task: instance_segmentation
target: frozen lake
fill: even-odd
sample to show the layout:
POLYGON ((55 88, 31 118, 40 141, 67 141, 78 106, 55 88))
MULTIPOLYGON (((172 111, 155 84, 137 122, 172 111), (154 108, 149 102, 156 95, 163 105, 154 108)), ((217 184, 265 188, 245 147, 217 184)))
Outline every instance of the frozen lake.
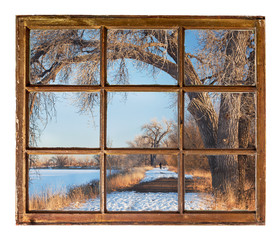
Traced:
MULTIPOLYGON (((77 186, 88 183, 94 180, 100 180, 100 169, 29 169, 29 196, 32 196, 34 193, 39 195, 47 191, 55 192, 60 193, 65 193, 69 187, 77 186)), ((112 170, 111 173, 112 174, 118 171, 112 170)), ((109 175, 109 171, 107 171, 107 175, 109 175)))

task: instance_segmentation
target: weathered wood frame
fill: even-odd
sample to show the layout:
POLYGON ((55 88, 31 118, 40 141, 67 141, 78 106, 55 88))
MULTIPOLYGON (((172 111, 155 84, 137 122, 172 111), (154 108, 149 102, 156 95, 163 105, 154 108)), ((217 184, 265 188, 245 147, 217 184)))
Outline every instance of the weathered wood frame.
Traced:
POLYGON ((209 16, 16 16, 16 95, 17 99, 16 116, 16 224, 265 224, 265 218, 265 90, 265 17, 209 16), (179 156, 179 181, 178 192, 179 208, 178 212, 125 212, 115 213, 106 211, 106 186, 105 182, 106 154, 137 154, 171 154, 179 156), (255 92, 257 97, 257 140, 256 149, 183 149, 184 93, 189 91, 224 92, 255 92), (27 162, 28 154, 101 154, 101 177, 100 182, 101 208, 100 212, 82 212, 28 211, 28 166, 27 162), (106 31, 113 28, 127 29, 164 28, 176 28, 179 32, 178 42, 179 46, 179 80, 177 86, 160 86, 156 85, 142 86, 106 86, 106 31), (178 149, 134 149, 128 148, 116 149, 106 148, 106 134, 107 92, 120 91, 178 92, 178 112, 180 140, 178 149), (184 74, 184 64, 182 60, 184 53, 184 29, 240 29, 255 30, 257 51, 256 58, 256 86, 184 86, 183 82, 184 74), (184 165, 183 158, 184 154, 256 154, 256 211, 184 211, 184 165), (59 85, 35 86, 29 84, 29 35, 30 29, 64 29, 86 29, 99 28, 101 32, 101 82, 99 86, 65 86, 59 85), (78 91, 99 92, 101 97, 100 118, 100 148, 28 148, 28 94, 34 91, 74 92, 78 91))

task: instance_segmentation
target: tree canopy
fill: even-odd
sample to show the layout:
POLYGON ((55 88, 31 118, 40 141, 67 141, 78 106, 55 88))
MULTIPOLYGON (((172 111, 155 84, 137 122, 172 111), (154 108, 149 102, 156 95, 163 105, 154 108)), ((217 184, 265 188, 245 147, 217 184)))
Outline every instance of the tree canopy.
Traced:
MULTIPOLYGON (((100 31, 96 29, 90 30, 80 29, 82 30, 32 30, 30 38, 30 83, 40 85, 55 84, 88 85, 99 85, 100 77, 100 31)), ((253 31, 221 30, 203 30, 192 32, 199 35, 199 47, 192 52, 185 52, 184 59, 184 85, 255 85, 255 36, 253 31)), ((254 144, 254 128, 255 106, 254 94, 248 93, 220 93, 219 98, 220 106, 218 110, 214 107, 211 97, 208 92, 186 92, 190 102, 186 107, 196 122, 203 144, 205 148, 247 148, 250 144, 254 144)), ((161 70, 178 81, 178 30, 157 30, 108 30, 107 39, 107 67, 115 69, 113 78, 115 84, 129 84, 128 61, 132 61, 133 65, 140 71, 146 71, 155 77, 161 70)), ((233 185, 238 184, 240 163, 237 156, 208 156, 209 164, 213 178, 213 187, 223 191, 227 182, 233 185)), ((35 119, 42 119, 46 122, 52 116, 55 100, 50 93, 39 94, 35 93, 30 97, 30 134, 34 136, 38 133, 35 119)), ((80 93, 77 103, 82 110, 88 111, 92 110, 99 100, 96 94, 86 94, 80 93)), ((143 128, 148 139, 150 131, 148 125, 143 128)))

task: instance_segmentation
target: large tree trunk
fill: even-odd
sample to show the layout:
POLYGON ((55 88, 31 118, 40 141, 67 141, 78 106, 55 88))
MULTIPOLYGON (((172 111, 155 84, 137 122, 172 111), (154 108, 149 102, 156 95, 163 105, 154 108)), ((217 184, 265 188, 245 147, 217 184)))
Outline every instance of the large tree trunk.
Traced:
MULTIPOLYGON (((241 95, 238 93, 222 93, 221 96, 220 110, 218 127, 217 142, 217 148, 222 149, 233 149, 239 147, 238 135, 240 108, 241 95)), ((216 158, 216 167, 214 173, 212 177, 212 184, 214 188, 221 192, 226 192, 230 188, 234 191, 238 189, 238 156, 234 155, 218 155, 216 158)))
MULTIPOLYGON (((221 93, 219 118, 218 122, 217 145, 217 149, 233 149, 239 147, 238 133, 239 127, 240 109, 241 97, 240 93, 221 93)), ((234 155, 218 155, 216 158, 216 167, 212 176, 212 185, 215 190, 222 193, 227 193, 231 189, 236 195, 238 188, 239 179, 238 162, 238 156, 234 155)), ((242 62, 238 53, 242 50, 238 42, 240 37, 238 32, 231 32, 226 36, 227 42, 225 51, 226 57, 224 67, 224 78, 220 79, 223 85, 232 84, 237 84, 242 79, 243 73, 243 69, 242 62)))
MULTIPOLYGON (((196 95, 194 97, 194 93, 189 93, 189 97, 192 98, 188 106, 188 110, 194 118, 199 129, 200 134, 205 148, 215 148, 217 144, 218 117, 215 111, 211 101, 207 93, 195 93, 196 95)), ((208 156, 208 161, 212 177, 215 177, 215 170, 217 166, 216 163, 216 156, 208 156)))
MULTIPOLYGON (((247 148, 249 147, 250 139, 250 132, 252 128, 252 119, 253 119, 255 115, 255 111, 254 96, 252 93, 243 93, 241 99, 241 116, 239 120, 238 138, 239 140, 239 148, 247 148)), ((241 199, 244 195, 245 190, 246 174, 246 166, 251 156, 247 155, 239 155, 238 158, 239 181, 239 198, 241 199)))
POLYGON ((155 166, 154 165, 156 159, 156 155, 152 154, 150 156, 150 162, 151 166, 155 166))
MULTIPOLYGON (((216 148, 217 140, 218 120, 218 116, 215 110, 208 93, 192 92, 187 92, 188 96, 190 100, 190 102, 187 108, 194 118, 198 127, 203 143, 205 148, 216 148)), ((184 67, 185 75, 185 85, 203 85, 199 78, 190 60, 186 55, 185 60, 185 69, 184 67)), ((216 160, 215 156, 208 156, 208 160, 211 173, 213 178, 215 174, 216 164, 216 160)))
MULTIPOLYGON (((248 119, 244 118, 248 112, 241 114, 241 93, 221 93, 219 118, 218 118, 207 93, 187 93, 190 99, 190 103, 188 109, 194 117, 199 129, 205 148, 211 148, 230 149, 242 147, 247 147, 246 141, 248 141, 250 128, 248 119)), ((221 155, 217 156, 208 156, 209 165, 212 175, 212 186, 215 191, 226 192, 227 188, 231 188, 237 193, 239 189, 244 189, 245 177, 245 167, 244 165, 245 157, 239 157, 235 155, 221 155)), ((244 76, 244 58, 240 57, 246 50, 248 37, 239 32, 233 31, 227 35, 227 44, 225 50, 226 57, 224 67, 224 78, 221 80, 223 85, 232 84, 240 84, 244 76)), ((185 62, 185 83, 194 85, 201 84, 195 71, 190 61, 186 59, 185 62)), ((242 103, 249 97, 243 94, 242 103)), ((254 73, 254 64, 250 64, 249 66, 254 73)))
MULTIPOLYGON (((250 123, 249 119, 245 117, 241 117, 239 121, 239 148, 247 148, 248 146, 249 139, 250 123)), ((238 157, 238 161, 239 181, 239 188, 238 186, 239 192, 239 199, 241 199, 243 195, 244 197, 245 184, 246 168, 246 164, 248 156, 246 155, 239 155, 238 157)))
MULTIPOLYGON (((239 142, 242 138, 247 139, 249 134, 249 127, 247 122, 240 119, 241 115, 241 93, 222 93, 221 95, 217 137, 217 149, 235 149, 240 147, 239 142)), ((236 155, 220 155, 216 157, 214 173, 212 175, 212 185, 216 192, 227 193, 228 190, 233 191, 237 196, 239 188, 244 189, 245 173, 244 158, 240 158, 236 155)), ((226 57, 224 73, 225 75, 224 81, 225 79, 224 85, 229 84, 238 84, 242 81, 244 72, 244 58, 240 57, 242 52, 246 51, 246 46, 247 37, 238 32, 232 32, 227 35, 226 57)))
MULTIPOLYGON (((249 146, 250 133, 252 125, 252 120, 255 116, 255 101, 253 93, 243 93, 241 99, 241 116, 239 122, 238 136, 239 142, 239 148, 248 148, 249 146)), ((250 160, 251 156, 245 155, 239 155, 238 158, 239 183, 239 201, 244 197, 246 177, 246 166, 250 160)), ((246 83, 252 85, 255 83, 255 51, 251 51, 249 58, 249 74, 246 80, 246 83)))

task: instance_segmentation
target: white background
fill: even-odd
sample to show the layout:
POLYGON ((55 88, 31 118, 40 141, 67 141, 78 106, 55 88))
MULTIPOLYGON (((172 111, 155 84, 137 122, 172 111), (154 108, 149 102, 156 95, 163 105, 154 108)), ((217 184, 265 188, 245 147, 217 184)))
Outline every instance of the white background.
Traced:
POLYGON ((0 181, 0 234, 2 239, 68 239, 122 239, 174 239, 178 238, 185 239, 228 239, 279 239, 279 184, 279 178, 280 174, 279 167, 280 158, 278 152, 280 147, 279 140, 279 89, 279 72, 280 67, 279 60, 279 8, 276 0, 269 0, 263 1, 253 0, 199 0, 195 1, 179 0, 143 0, 139 1, 117 0, 88 1, 84 0, 70 1, 49 0, 45 1, 25 0, 9 0, 1 2, 1 37, 0 66, 1 70, 0 79, 1 84, 0 101, 1 106, 0 129, 1 152, 0 163, 1 168, 0 181), (261 15, 266 16, 267 42, 267 177, 267 216, 266 226, 15 226, 15 107, 15 15, 25 15, 27 14, 76 14, 99 15, 118 15, 122 14, 129 15, 216 15, 261 15))

